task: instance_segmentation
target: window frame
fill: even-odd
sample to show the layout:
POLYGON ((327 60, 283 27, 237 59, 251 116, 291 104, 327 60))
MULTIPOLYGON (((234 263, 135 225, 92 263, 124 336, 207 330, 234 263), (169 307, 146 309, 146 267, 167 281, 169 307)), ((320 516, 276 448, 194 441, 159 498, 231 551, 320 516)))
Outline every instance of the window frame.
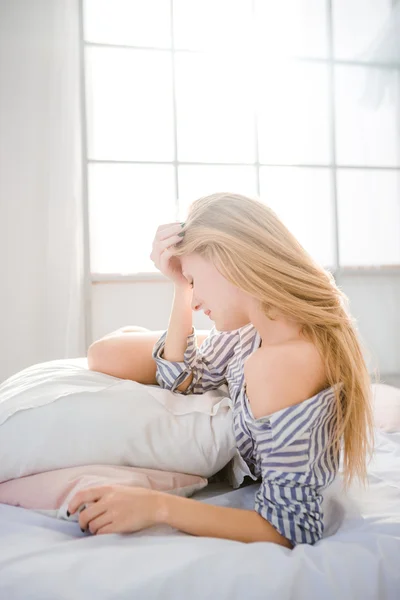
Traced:
MULTIPOLYGON (((327 0, 326 7, 327 31, 327 58, 303 57, 291 57, 291 62, 322 63, 328 67, 328 91, 329 139, 331 159, 330 164, 304 164, 261 163, 259 155, 258 130, 257 114, 254 115, 255 147, 255 162, 226 163, 190 162, 178 160, 177 119, 176 85, 175 76, 175 59, 177 52, 196 53, 201 51, 175 48, 173 9, 174 1, 170 0, 171 20, 171 47, 163 48, 156 48, 123 44, 90 42, 85 39, 84 28, 84 0, 79 0, 80 22, 80 66, 83 163, 82 168, 84 215, 85 266, 92 283, 101 283, 121 281, 169 281, 159 272, 134 272, 130 274, 104 273, 93 273, 90 267, 90 250, 88 173, 90 164, 168 164, 174 167, 176 206, 178 212, 179 187, 178 166, 250 166, 256 168, 256 179, 257 193, 260 194, 260 167, 289 167, 329 169, 330 175, 331 195, 333 207, 334 249, 334 264, 328 268, 335 277, 341 274, 395 274, 400 275, 400 265, 380 265, 368 267, 361 266, 347 267, 341 265, 339 247, 339 231, 337 175, 339 169, 393 171, 400 173, 400 166, 373 166, 337 164, 336 137, 335 82, 335 66, 340 65, 369 68, 396 69, 400 75, 400 63, 372 63, 355 60, 336 59, 334 55, 333 0, 327 0), (108 48, 167 51, 171 53, 173 102, 174 158, 169 162, 155 161, 90 159, 88 154, 85 61, 86 48, 103 47, 108 48)), ((253 0, 252 5, 253 15, 255 11, 255 4, 253 0)), ((400 106, 398 110, 400 123, 400 106)))

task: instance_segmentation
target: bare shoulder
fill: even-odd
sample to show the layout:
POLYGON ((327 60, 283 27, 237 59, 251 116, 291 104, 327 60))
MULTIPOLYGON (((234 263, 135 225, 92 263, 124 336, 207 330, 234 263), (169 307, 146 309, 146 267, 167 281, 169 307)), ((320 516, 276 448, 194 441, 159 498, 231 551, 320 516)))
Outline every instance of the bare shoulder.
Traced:
POLYGON ((323 361, 316 347, 308 341, 299 341, 273 346, 266 346, 258 349, 245 361, 244 372, 246 387, 246 392, 255 418, 266 416, 287 407, 304 401, 324 389, 326 377, 323 361))

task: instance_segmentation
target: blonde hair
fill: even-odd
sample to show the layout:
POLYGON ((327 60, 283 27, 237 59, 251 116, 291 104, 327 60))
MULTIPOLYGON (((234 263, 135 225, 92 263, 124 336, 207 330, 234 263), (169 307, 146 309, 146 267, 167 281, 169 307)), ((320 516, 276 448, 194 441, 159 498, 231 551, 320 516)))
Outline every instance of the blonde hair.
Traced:
POLYGON ((338 452, 343 442, 343 473, 346 487, 356 475, 365 484, 367 471, 366 462, 367 454, 372 452, 373 427, 371 401, 371 382, 354 322, 347 311, 347 296, 337 287, 332 275, 316 263, 270 208, 258 199, 230 193, 218 193, 195 200, 190 207, 188 216, 183 230, 185 234, 181 243, 170 249, 175 257, 195 253, 212 262, 222 275, 234 285, 258 299, 265 314, 271 318, 274 310, 302 325, 302 332, 315 346, 323 359, 328 383, 335 390, 336 423, 330 443, 338 452))

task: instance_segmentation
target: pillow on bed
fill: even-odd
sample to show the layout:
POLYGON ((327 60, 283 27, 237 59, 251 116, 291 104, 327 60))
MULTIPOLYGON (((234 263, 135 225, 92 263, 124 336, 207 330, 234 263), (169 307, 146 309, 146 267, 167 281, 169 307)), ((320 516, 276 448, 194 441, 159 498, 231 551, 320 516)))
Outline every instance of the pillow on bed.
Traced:
POLYGON ((67 517, 66 513, 70 499, 80 490, 92 486, 119 484, 153 489, 187 497, 191 496, 195 492, 207 486, 207 479, 191 475, 163 471, 120 466, 98 465, 90 465, 56 470, 20 478, 0 483, 0 503, 8 504, 34 510, 41 513, 58 518, 78 521, 79 513, 67 517))
POLYGON ((127 466, 191 474, 207 478, 218 472, 237 454, 233 432, 231 404, 226 387, 199 395, 181 395, 153 386, 143 385, 130 380, 121 379, 90 370, 75 360, 62 359, 34 365, 14 375, 0 385, 0 482, 51 470, 93 464, 127 466))
POLYGON ((400 389, 386 384, 372 384, 372 402, 374 419, 374 423, 376 427, 385 431, 390 432, 400 431, 400 389))

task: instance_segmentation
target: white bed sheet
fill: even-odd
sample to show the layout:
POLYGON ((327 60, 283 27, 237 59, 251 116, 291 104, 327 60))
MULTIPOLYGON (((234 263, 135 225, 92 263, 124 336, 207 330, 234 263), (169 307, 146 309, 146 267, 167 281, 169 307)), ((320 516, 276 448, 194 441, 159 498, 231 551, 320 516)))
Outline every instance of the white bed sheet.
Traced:
MULTIPOLYGON (((370 486, 365 491, 353 485, 347 498, 337 495, 334 485, 327 495, 328 525, 325 538, 313 546, 301 545, 291 551, 269 543, 246 544, 233 541, 191 536, 168 527, 155 527, 135 534, 94 536, 80 532, 78 524, 58 520, 24 509, 0 504, 0 600, 26 600, 151 599, 176 600, 209 598, 213 600, 256 599, 392 600, 400 599, 400 433, 376 432, 376 451, 369 469, 370 486)), ((252 509, 257 483, 233 491, 224 484, 212 484, 194 495, 201 502, 252 509)))

